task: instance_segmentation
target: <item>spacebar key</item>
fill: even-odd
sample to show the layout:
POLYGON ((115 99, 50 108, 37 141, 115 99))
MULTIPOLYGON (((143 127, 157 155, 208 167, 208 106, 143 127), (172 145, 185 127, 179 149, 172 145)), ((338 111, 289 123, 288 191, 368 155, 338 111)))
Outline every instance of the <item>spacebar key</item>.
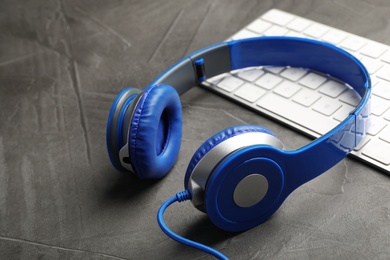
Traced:
POLYGON ((256 105, 260 107, 276 114, 286 119, 287 120, 309 129, 317 133, 318 134, 323 135, 333 128, 339 124, 337 121, 329 117, 323 115, 317 112, 286 99, 274 94, 270 93, 262 97, 256 105))

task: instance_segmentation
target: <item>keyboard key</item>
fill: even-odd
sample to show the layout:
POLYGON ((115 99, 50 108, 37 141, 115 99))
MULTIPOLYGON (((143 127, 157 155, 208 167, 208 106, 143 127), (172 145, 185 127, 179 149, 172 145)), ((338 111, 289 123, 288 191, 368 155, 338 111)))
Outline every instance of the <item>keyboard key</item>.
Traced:
POLYGON ((301 79, 299 83, 311 89, 316 89, 327 80, 326 77, 320 75, 312 72, 311 72, 301 79))
POLYGON ((353 51, 357 51, 363 47, 366 43, 366 40, 360 37, 354 36, 348 36, 345 40, 341 42, 341 47, 343 47, 353 51))
POLYGON ((314 110, 324 115, 329 116, 330 116, 338 110, 342 105, 336 100, 328 98, 324 96, 316 102, 313 106, 313 110, 314 110))
POLYGON ((315 23, 308 27, 304 32, 305 34, 314 38, 319 38, 326 33, 329 29, 329 27, 325 26, 324 25, 315 23))
POLYGON ((377 116, 381 116, 384 112, 390 108, 390 102, 389 102, 382 98, 374 95, 372 95, 371 98, 371 114, 373 114, 377 116))
POLYGON ((298 104, 285 99, 283 97, 271 93, 263 96, 257 103, 258 106, 272 112, 297 124, 306 127, 311 130, 318 134, 322 135, 326 133, 333 128, 338 125, 338 122, 329 117, 319 114, 298 104))
POLYGON ((383 54, 387 49, 386 46, 376 43, 369 43, 363 47, 360 52, 361 53, 365 55, 373 58, 377 58, 383 54))
POLYGON ((211 78, 207 78, 206 80, 208 83, 217 85, 219 81, 220 81, 228 74, 222 74, 215 76, 211 78))
POLYGON ((271 27, 271 23, 267 22, 263 20, 258 19, 256 20, 247 26, 247 30, 248 29, 256 33, 261 34, 267 29, 270 27, 271 27))
POLYGON ((379 82, 384 82, 376 77, 371 77, 371 85, 372 87, 376 86, 379 82))
POLYGON ((390 65, 384 65, 376 74, 376 76, 387 81, 390 81, 390 65))
POLYGON ((252 69, 246 70, 242 70, 236 75, 239 77, 246 80, 251 82, 255 80, 265 73, 262 69, 258 68, 254 68, 252 69))
POLYGON ((344 32, 340 30, 334 29, 330 29, 322 38, 322 40, 329 43, 337 45, 338 44, 347 37, 347 34, 344 32))
POLYGON ((261 88, 251 84, 247 83, 246 82, 243 86, 238 89, 235 93, 238 97, 242 98, 252 103, 253 102, 254 102, 266 93, 267 93, 267 91, 261 88))
POLYGON ((367 134, 375 136, 384 128, 387 124, 384 120, 378 117, 372 116, 371 115, 369 121, 368 125, 368 129, 367 134))
POLYGON ((372 92, 373 94, 383 98, 387 100, 390 100, 390 82, 382 81, 375 85, 375 86, 372 90, 372 92))
POLYGON ((229 76, 225 78, 217 84, 218 87, 228 92, 232 92, 233 91, 237 88, 244 83, 243 81, 237 78, 232 76, 229 76))
POLYGON ((289 31, 285 28, 277 25, 273 25, 273 26, 266 30, 264 33, 265 36, 283 36, 289 31))
POLYGON ((281 26, 283 26, 285 25, 294 19, 294 16, 291 14, 278 10, 272 9, 274 10, 271 10, 262 16, 263 19, 272 23, 277 24, 281 26))
POLYGON ((306 36, 305 36, 301 33, 294 31, 289 31, 285 36, 295 37, 306 38, 308 37, 306 36))
POLYGON ((388 125, 380 134, 379 138, 382 140, 388 142, 386 143, 390 143, 390 128, 388 125))
POLYGON ((371 139, 371 137, 367 135, 366 136, 354 149, 356 151, 358 151, 362 149, 371 139))
POLYGON ((273 88, 283 80, 279 77, 269 73, 267 73, 264 75, 258 80, 254 83, 268 90, 272 89, 273 88))
POLYGON ((265 70, 274 74, 278 74, 284 70, 286 68, 284 67, 271 66, 267 66, 263 68, 265 70))
POLYGON ((386 112, 385 113, 383 116, 384 119, 390 121, 390 110, 389 110, 386 112))
POLYGON ((349 105, 345 104, 341 107, 341 108, 337 110, 333 116, 334 119, 341 122, 342 121, 346 119, 349 115, 349 114, 356 108, 349 105))
POLYGON ((343 93, 340 97, 339 99, 343 102, 355 107, 360 103, 361 99, 360 95, 357 92, 352 89, 349 89, 343 93))
POLYGON ((362 150, 362 154, 383 164, 388 165, 390 164, 390 153, 388 152, 383 152, 386 151, 390 151, 390 144, 380 140, 371 140, 368 144, 364 146, 362 150))
POLYGON ((390 52, 389 50, 381 56, 380 59, 381 60, 387 63, 390 63, 390 52))
MULTIPOLYGON (((364 119, 364 122, 362 122, 358 124, 357 124, 355 129, 352 129, 352 131, 358 133, 356 134, 362 135, 362 134, 367 132, 367 128, 369 127, 369 117, 368 117, 364 119)), ((366 136, 368 136, 367 134, 366 136)))
POLYGON ((289 81, 285 81, 280 84, 274 89, 274 92, 286 98, 290 98, 291 97, 297 92, 301 89, 300 88, 297 84, 295 84, 289 81))
POLYGON ((321 97, 318 93, 305 89, 303 89, 297 93, 293 98, 293 101, 298 103, 306 107, 309 107, 321 97))
POLYGON ((292 81, 296 81, 298 80, 307 73, 307 70, 300 68, 296 68, 290 67, 292 68, 288 68, 281 73, 280 75, 283 77, 292 81))
MULTIPOLYGON (((354 142, 355 144, 356 136, 353 132, 349 131, 344 131, 343 135, 341 141, 340 139, 337 145, 340 147, 345 149, 346 150, 351 151, 351 147, 354 142)), ((336 143, 336 140, 335 141, 336 143)))
POLYGON ((291 29, 298 32, 301 32, 309 26, 312 22, 311 22, 308 20, 303 18, 297 17, 291 22, 287 25, 287 28, 291 29))
POLYGON ((347 49, 343 49, 352 55, 356 58, 360 60, 362 59, 363 55, 362 55, 358 52, 352 51, 347 49))
POLYGON ((332 80, 327 82, 320 87, 319 92, 331 97, 334 98, 338 97, 339 95, 348 89, 349 88, 345 85, 335 81, 332 80))
POLYGON ((259 37, 259 35, 251 31, 247 30, 244 29, 237 33, 232 37, 233 40, 237 40, 242 39, 254 37, 259 37))
POLYGON ((380 61, 367 57, 363 57, 361 60, 361 61, 366 68, 369 73, 370 74, 372 75, 373 74, 384 65, 380 61))

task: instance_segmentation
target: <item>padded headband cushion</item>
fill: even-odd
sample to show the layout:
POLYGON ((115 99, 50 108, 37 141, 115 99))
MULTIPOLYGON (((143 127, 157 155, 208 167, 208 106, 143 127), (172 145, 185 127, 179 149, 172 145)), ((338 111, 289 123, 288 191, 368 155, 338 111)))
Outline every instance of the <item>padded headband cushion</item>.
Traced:
POLYGON ((230 138, 238 135, 247 133, 251 132, 255 132, 266 133, 275 136, 271 131, 263 127, 254 125, 239 125, 237 126, 233 126, 219 132, 214 135, 201 145, 195 153, 192 158, 187 169, 184 182, 185 188, 188 189, 188 181, 195 167, 206 154, 217 145, 230 138))
POLYGON ((176 90, 170 86, 166 85, 153 85, 144 91, 134 111, 131 124, 129 135, 130 144, 129 149, 131 162, 134 169, 139 178, 146 179, 156 179, 165 176, 174 164, 180 149, 182 132, 181 125, 182 119, 180 98, 176 90))

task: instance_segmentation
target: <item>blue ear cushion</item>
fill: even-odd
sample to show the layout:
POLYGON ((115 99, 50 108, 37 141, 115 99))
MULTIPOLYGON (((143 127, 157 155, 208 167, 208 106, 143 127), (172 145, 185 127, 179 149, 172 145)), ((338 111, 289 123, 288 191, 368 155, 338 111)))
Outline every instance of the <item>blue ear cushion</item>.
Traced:
POLYGON ((170 86, 166 85, 153 85, 145 90, 136 107, 132 119, 129 134, 130 145, 129 146, 130 158, 133 168, 140 179, 157 179, 166 175, 173 166, 175 162, 180 149, 182 132, 182 116, 180 99, 176 90, 170 86))
POLYGON ((193 156, 191 160, 187 169, 185 177, 184 182, 185 189, 188 189, 188 181, 195 167, 206 154, 213 148, 222 142, 234 136, 251 132, 257 132, 266 133, 275 136, 271 131, 263 127, 254 125, 239 125, 237 126, 233 126, 226 129, 217 133, 211 137, 205 142, 200 146, 193 156))

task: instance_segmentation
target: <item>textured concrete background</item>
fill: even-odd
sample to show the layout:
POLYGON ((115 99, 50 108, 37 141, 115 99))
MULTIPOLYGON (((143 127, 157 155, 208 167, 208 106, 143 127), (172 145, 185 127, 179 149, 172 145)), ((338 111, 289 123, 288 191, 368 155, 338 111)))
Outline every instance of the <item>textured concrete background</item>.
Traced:
MULTIPOLYGON (((111 166, 106 152, 105 131, 109 109, 117 93, 126 86, 144 88, 160 73, 182 57, 198 49, 223 40, 271 8, 277 8, 390 45, 390 1, 349 0, 329 1, 318 0, 206 1, 193 0, 137 1, 110 0, 104 1, 71 0, 47 1, 0 0, 0 259, 211 259, 205 254, 174 242, 161 232, 155 220, 158 207, 170 196, 183 189, 183 176, 192 154, 210 135, 230 125, 245 123, 260 124, 274 131, 288 148, 298 147, 309 142, 307 138, 272 121, 247 110, 203 89, 195 88, 182 97, 184 122, 182 147, 178 161, 170 174, 159 182, 140 181, 131 176, 120 174, 111 166)), ((174 231, 218 249, 233 259, 390 259, 390 177, 357 161, 347 158, 326 173, 295 191, 269 221, 244 233, 232 234, 217 230, 205 215, 186 203, 172 206, 166 214, 167 223, 174 231)))

